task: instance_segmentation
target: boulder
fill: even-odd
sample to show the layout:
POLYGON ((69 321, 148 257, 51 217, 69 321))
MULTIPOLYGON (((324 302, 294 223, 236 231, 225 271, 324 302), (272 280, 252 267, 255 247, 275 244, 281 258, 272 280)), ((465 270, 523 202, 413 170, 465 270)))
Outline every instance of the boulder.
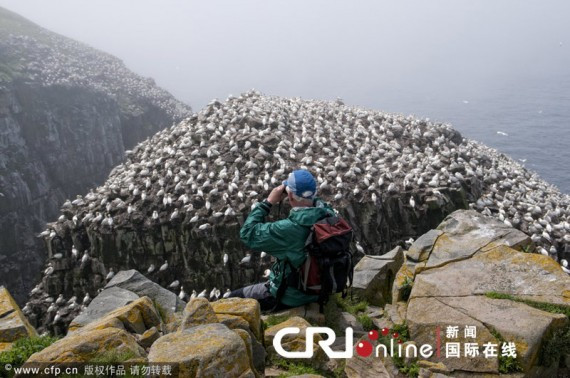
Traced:
POLYGON ((21 338, 28 337, 37 336, 37 332, 35 330, 29 323, 7 289, 2 286, 0 289, 0 351, 8 349, 11 343, 21 338))
POLYGON ((261 321, 260 308, 259 303, 256 299, 242 298, 227 298, 211 303, 212 307, 216 315, 221 314, 239 316, 248 322, 250 329, 258 340, 263 340, 263 333, 261 321))
POLYGON ((442 266, 450 262, 462 260, 472 257, 477 252, 486 247, 502 245, 520 248, 533 244, 528 236, 522 232, 512 228, 497 219, 485 216, 473 210, 459 210, 450 215, 438 226, 437 230, 444 232, 437 237, 434 244, 426 264, 424 265, 426 269, 442 266))
POLYGON ((374 351, 376 348, 377 342, 371 342, 365 337, 364 337, 356 342, 354 346, 355 350, 354 349, 353 357, 346 360, 346 364, 344 370, 345 373, 348 378, 373 377, 390 378, 394 377, 388 371, 385 366, 382 358, 375 356, 374 351), (364 341, 372 343, 373 349, 372 355, 365 357, 359 355, 356 350, 359 344, 364 341))
POLYGON ((182 322, 180 326, 180 330, 182 330, 196 326, 201 324, 216 323, 219 321, 211 306, 209 302, 206 298, 194 298, 187 304, 184 310, 182 322))
POLYGON ((148 363, 175 363, 178 367, 178 375, 182 377, 199 377, 203 376, 216 377, 255 377, 248 354, 246 344, 240 335, 219 323, 201 325, 163 336, 151 346, 148 358, 148 363))
POLYGON ((152 327, 144 332, 140 337, 138 341, 139 344, 144 348, 148 348, 161 336, 159 331, 156 327, 152 327))
POLYGON ((69 335, 39 352, 34 354, 27 360, 25 365, 38 362, 47 363, 69 363, 88 362, 105 356, 106 360, 111 355, 119 360, 115 362, 125 362, 123 360, 134 358, 146 357, 145 351, 137 342, 134 336, 124 330, 113 328, 105 328, 103 329, 93 329, 69 335))
POLYGON ((161 327, 161 320, 151 300, 147 297, 143 297, 125 306, 112 311, 103 317, 84 326, 79 325, 72 322, 69 329, 70 333, 81 333, 87 330, 111 328, 118 328, 133 333, 142 334, 147 330, 153 327, 161 327))
POLYGON ((349 327, 353 328, 354 332, 364 332, 364 330, 361 324, 360 324, 355 316, 347 312, 341 312, 339 317, 338 324, 338 325, 341 330, 345 330, 348 326, 349 327))
POLYGON ((570 278, 555 261, 545 255, 519 252, 505 246, 498 246, 489 251, 478 253, 469 259, 449 263, 439 268, 426 270, 416 276, 410 297, 435 297, 481 295, 490 292, 497 292, 542 302, 570 305, 570 278))
POLYGON ((239 316, 227 314, 218 314, 214 316, 216 316, 219 323, 226 325, 229 329, 242 329, 251 332, 249 324, 246 320, 239 316))
MULTIPOLYGON (((270 359, 273 357, 280 358, 273 346, 273 340, 277 332, 282 329, 288 327, 298 327, 301 331, 297 334, 288 334, 284 336, 281 342, 283 349, 287 351, 302 351, 306 350, 306 329, 312 325, 300 317, 292 317, 292 318, 266 329, 264 335, 265 346, 270 359)), ((318 341, 322 340, 322 338, 319 334, 315 334, 313 338, 313 346, 314 354, 311 362, 316 366, 322 366, 327 360, 327 356, 318 344, 318 341)), ((306 362, 306 360, 299 360, 302 362, 306 362)))
POLYGON ((139 298, 138 295, 128 290, 123 289, 119 287, 113 287, 104 290, 92 300, 88 307, 79 315, 73 319, 70 328, 75 328, 84 326, 100 318, 110 312, 131 303, 139 298))
POLYGON ((274 313, 270 315, 262 315, 261 317, 263 321, 266 321, 269 316, 283 317, 288 318, 295 316, 301 317, 307 320, 312 324, 325 325, 325 318, 324 314, 320 313, 319 304, 317 303, 311 303, 306 305, 287 309, 274 313))
POLYGON ((253 333, 250 328, 249 324, 246 320, 239 316, 226 314, 217 314, 218 322, 225 325, 229 328, 233 330, 242 330, 247 332, 250 336, 253 353, 253 363, 256 368, 258 372, 264 370, 259 368, 265 364, 265 359, 266 353, 265 348, 262 344, 263 340, 259 340, 253 333))
POLYGON ((365 256, 359 261, 354 270, 353 287, 354 293, 360 297, 366 299, 369 303, 380 306, 392 302, 391 293, 394 277, 403 263, 404 259, 401 247, 397 247, 383 256, 365 256))
MULTIPOLYGON (((457 211, 452 214, 428 237, 418 239, 418 250, 429 251, 429 240, 434 240, 430 253, 421 252, 417 254, 419 262, 410 269, 403 268, 400 276, 415 278, 407 308, 398 308, 398 314, 406 319, 411 338, 419 345, 426 344, 435 345, 436 336, 439 332, 442 348, 440 358, 435 355, 421 364, 434 364, 441 367, 436 372, 446 374, 498 374, 498 358, 484 358, 482 345, 490 342, 499 345, 503 342, 513 342, 516 348, 517 359, 527 376, 533 376, 546 370, 537 365, 540 348, 555 331, 566 326, 569 320, 566 316, 543 311, 517 301, 508 299, 493 299, 488 293, 506 294, 507 298, 522 299, 568 306, 570 302, 570 278, 555 261, 548 257, 538 254, 519 252, 513 248, 527 249, 533 244, 526 235, 505 225, 501 222, 472 211, 457 211), (459 342, 461 349, 461 358, 445 358, 445 346, 447 342, 459 342), (480 356, 464 357, 464 343, 478 343, 480 356), (458 326, 457 336, 446 334, 447 326, 458 326), (464 334, 465 326, 475 326, 475 335, 464 334)), ((386 307, 386 313, 394 313, 394 309, 386 307)))
POLYGON ((436 229, 429 231, 425 234, 421 236, 416 240, 414 242, 406 253, 406 257, 410 260, 416 262, 421 262, 427 260, 431 251, 437 239, 444 232, 436 229))
POLYGON ((179 299, 177 295, 154 282, 150 280, 136 270, 119 271, 105 287, 105 289, 113 287, 118 287, 132 292, 136 294, 140 297, 147 296, 154 302, 155 302, 162 312, 169 315, 175 312, 182 311, 187 303, 179 299))
POLYGON ((266 354, 264 349, 251 333, 242 329, 234 329, 233 331, 240 336, 246 345, 246 347, 248 358, 251 363, 251 368, 257 377, 262 374, 259 372, 264 372, 265 368, 265 358, 266 354), (254 346, 255 342, 257 345, 257 350, 254 346), (261 346, 261 349, 258 348, 261 346))

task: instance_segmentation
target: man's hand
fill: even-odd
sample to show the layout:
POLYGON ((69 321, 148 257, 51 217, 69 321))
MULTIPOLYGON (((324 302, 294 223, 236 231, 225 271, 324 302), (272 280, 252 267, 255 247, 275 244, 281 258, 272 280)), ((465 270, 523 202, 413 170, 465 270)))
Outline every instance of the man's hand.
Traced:
POLYGON ((274 205, 280 202, 285 198, 286 198, 287 194, 285 191, 285 186, 282 184, 272 190, 267 199, 267 201, 274 205))

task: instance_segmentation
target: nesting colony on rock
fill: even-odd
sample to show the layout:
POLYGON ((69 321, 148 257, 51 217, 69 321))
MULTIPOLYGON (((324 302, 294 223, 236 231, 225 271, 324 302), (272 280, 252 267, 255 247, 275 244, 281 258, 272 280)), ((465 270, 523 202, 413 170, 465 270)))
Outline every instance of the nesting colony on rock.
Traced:
POLYGON ((332 102, 270 97, 251 91, 222 102, 214 100, 199 113, 156 135, 127 152, 127 161, 113 170, 105 184, 64 204, 60 218, 43 233, 55 270, 45 277, 37 289, 46 296, 91 293, 103 282, 108 269, 136 268, 167 287, 182 293, 232 287, 261 279, 271 256, 246 251, 239 240, 239 229, 248 212, 295 168, 312 170, 318 181, 318 195, 331 203, 347 217, 356 230, 357 246, 355 253, 382 254, 396 245, 406 243, 437 225, 446 215, 459 208, 471 207, 530 234, 539 251, 564 264, 570 253, 569 198, 511 159, 481 144, 465 139, 449 125, 423 119, 346 106, 339 100, 332 102), (96 273, 99 278, 95 280, 81 271, 96 273))

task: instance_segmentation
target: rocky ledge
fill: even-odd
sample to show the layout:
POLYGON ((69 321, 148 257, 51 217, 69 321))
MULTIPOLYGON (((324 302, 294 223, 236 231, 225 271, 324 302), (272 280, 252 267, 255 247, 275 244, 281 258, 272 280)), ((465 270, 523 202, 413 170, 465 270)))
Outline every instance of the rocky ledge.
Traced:
POLYGON ((276 314, 261 315, 256 300, 232 298, 210 302, 205 298, 195 298, 186 304, 177 300, 176 296, 133 271, 119 272, 81 315, 74 319, 67 336, 30 358, 26 364, 49 361, 62 363, 105 359, 117 363, 172 363, 176 373, 186 377, 210 376, 237 377, 280 376, 290 370, 328 377, 358 377, 375 376, 395 378, 414 377, 564 377, 570 366, 570 278, 553 259, 531 251, 536 247, 529 236, 497 220, 474 211, 455 211, 436 228, 421 236, 406 251, 398 247, 384 256, 365 256, 356 267, 353 300, 333 297, 321 315, 315 305, 290 309, 276 314), (350 326, 354 330, 353 357, 346 359, 330 359, 318 343, 324 338, 318 335, 313 339, 315 352, 312 359, 285 359, 277 354, 273 346, 273 340, 278 331, 286 327, 300 327, 301 333, 287 336, 282 341, 283 349, 290 351, 304 351, 306 346, 306 329, 312 325, 326 326, 335 329, 336 339, 331 348, 343 352, 346 346, 345 328, 350 326), (430 345, 433 351, 432 356, 383 354, 383 346, 392 344, 405 350, 430 345), (488 355, 487 345, 495 345, 495 355, 488 355))

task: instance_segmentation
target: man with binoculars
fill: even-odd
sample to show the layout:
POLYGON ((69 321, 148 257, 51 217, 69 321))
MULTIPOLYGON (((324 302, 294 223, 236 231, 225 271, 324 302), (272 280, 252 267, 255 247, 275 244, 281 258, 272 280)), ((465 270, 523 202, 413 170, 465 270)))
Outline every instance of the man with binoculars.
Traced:
POLYGON ((317 301, 319 296, 304 292, 292 285, 283 285, 283 280, 287 280, 291 274, 296 272, 305 261, 307 256, 305 249, 307 239, 310 234, 312 226, 321 219, 335 214, 331 207, 316 197, 317 188, 315 179, 311 173, 306 170, 294 170, 283 184, 273 189, 266 200, 262 201, 252 210, 240 231, 240 237, 246 246, 257 251, 263 251, 275 257, 276 261, 271 268, 268 282, 252 285, 232 291, 229 297, 253 298, 259 301, 262 311, 281 308, 294 307, 317 301), (287 218, 273 222, 264 222, 272 207, 280 202, 287 198, 292 208, 287 218))

